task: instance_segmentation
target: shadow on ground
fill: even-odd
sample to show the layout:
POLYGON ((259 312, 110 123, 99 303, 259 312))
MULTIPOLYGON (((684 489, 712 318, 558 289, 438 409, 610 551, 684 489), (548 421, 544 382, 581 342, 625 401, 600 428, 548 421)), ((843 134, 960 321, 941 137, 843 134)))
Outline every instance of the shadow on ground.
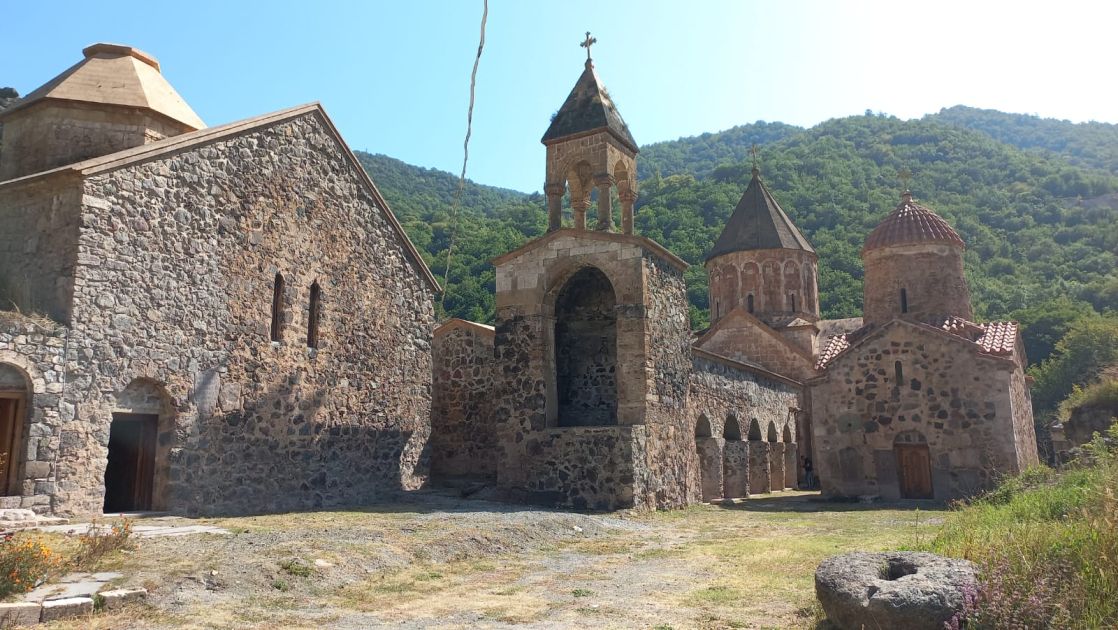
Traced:
POLYGON ((867 502, 856 500, 833 500, 823 499, 818 492, 798 493, 764 495, 738 500, 720 502, 716 505, 722 509, 752 512, 840 512, 894 510, 947 511, 948 505, 940 501, 922 500, 877 501, 867 502))

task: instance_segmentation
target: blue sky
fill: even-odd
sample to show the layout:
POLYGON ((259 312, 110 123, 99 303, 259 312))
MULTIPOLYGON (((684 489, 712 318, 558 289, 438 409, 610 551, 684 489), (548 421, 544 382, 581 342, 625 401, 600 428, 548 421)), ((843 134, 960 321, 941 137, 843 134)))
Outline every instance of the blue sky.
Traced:
MULTIPOLYGON (((1113 78, 1116 4, 1100 2, 919 2, 787 0, 781 2, 620 0, 541 2, 525 0, 490 0, 485 48, 479 72, 469 177, 479 182, 530 191, 542 188, 544 151, 539 139, 583 68, 584 52, 578 45, 587 29, 600 40, 593 50, 597 68, 639 143, 646 144, 762 120, 806 125, 871 109, 910 119, 958 104, 1081 121, 1118 122, 1118 85, 1113 78)), ((414 0, 389 2, 194 0, 190 2, 114 0, 106 3, 7 0, 0 82, 27 93, 77 61, 82 47, 99 40, 133 45, 158 57, 167 78, 210 126, 309 101, 320 100, 354 149, 387 154, 414 164, 459 172, 469 78, 480 27, 481 0, 414 0)))

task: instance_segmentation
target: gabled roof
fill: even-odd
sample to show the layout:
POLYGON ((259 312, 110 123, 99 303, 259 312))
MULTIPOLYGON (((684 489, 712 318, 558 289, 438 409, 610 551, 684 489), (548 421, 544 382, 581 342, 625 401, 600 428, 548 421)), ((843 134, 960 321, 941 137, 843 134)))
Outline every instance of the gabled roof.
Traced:
POLYGON ((862 252, 898 245, 938 242, 964 247, 964 242, 957 232, 943 219, 929 209, 913 201, 912 194, 908 191, 904 191, 900 204, 867 236, 862 252))
POLYGON ((466 330, 477 333, 492 339, 495 334, 495 328, 492 326, 458 318, 450 318, 445 322, 436 327, 433 334, 437 337, 447 334, 455 330, 466 330))
POLYGON ((389 225, 399 238, 415 268, 437 293, 442 289, 374 183, 343 139, 320 103, 314 102, 247 119, 166 138, 162 140, 38 173, 0 182, 0 191, 53 177, 77 176, 86 177, 161 158, 171 154, 189 150, 213 142, 284 122, 310 114, 319 116, 327 131, 335 140, 358 177, 383 213, 389 225))
POLYGON ((639 151, 638 147, 627 126, 594 69, 592 62, 588 60, 584 70, 564 103, 552 120, 542 139, 544 144, 599 130, 607 130, 635 153, 639 151))
POLYGON ((983 324, 978 324, 956 317, 949 317, 939 326, 898 319, 893 320, 880 327, 868 324, 850 333, 836 335, 832 337, 817 359, 815 369, 824 369, 838 357, 849 349, 857 346, 875 330, 882 330, 895 322, 902 322, 920 329, 946 334, 969 342, 976 354, 1012 359, 1019 342, 1018 326, 1016 322, 990 322, 983 324))
POLYGON ((205 124, 162 75, 158 61, 150 55, 132 47, 113 44, 99 43, 83 49, 84 59, 29 94, 20 102, 0 115, 7 116, 43 99, 51 99, 148 109, 174 120, 194 130, 205 128, 205 124))
POLYGON ((754 166, 751 180, 706 260, 731 252, 767 249, 784 249, 799 250, 814 253, 812 246, 800 232, 769 192, 761 180, 759 170, 754 166))

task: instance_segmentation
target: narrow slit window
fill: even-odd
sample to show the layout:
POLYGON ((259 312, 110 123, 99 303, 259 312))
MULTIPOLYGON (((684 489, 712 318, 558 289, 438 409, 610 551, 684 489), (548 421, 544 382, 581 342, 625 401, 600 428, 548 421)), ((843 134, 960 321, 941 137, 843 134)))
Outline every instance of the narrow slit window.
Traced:
POLYGON ((747 299, 747 309, 749 313, 754 313, 754 294, 748 294, 747 299))
POLYGON ((270 333, 272 342, 282 342, 283 309, 284 289, 285 285, 283 275, 277 272, 274 281, 270 333))
POLYGON ((897 386, 900 386, 904 379, 902 363, 900 361, 896 361, 894 366, 895 370, 895 382, 897 386))
POLYGON ((796 312, 796 297, 795 293, 789 293, 790 312, 796 312))
POLYGON ((307 346, 310 348, 318 348, 318 343, 319 318, 321 307, 321 289, 316 281, 310 288, 307 336, 307 346))
POLYGON ((908 306, 907 291, 903 287, 900 291, 900 297, 901 313, 908 313, 908 306))

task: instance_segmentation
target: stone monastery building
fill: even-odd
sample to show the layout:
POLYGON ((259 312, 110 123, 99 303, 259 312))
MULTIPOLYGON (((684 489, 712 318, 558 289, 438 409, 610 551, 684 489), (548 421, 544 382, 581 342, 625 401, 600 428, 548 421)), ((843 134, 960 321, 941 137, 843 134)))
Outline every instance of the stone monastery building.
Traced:
POLYGON ((634 231, 637 145, 590 62, 545 134, 549 232, 493 261, 497 271, 495 326, 452 319, 436 327, 433 303, 439 287, 381 196, 318 103, 208 128, 164 78, 154 57, 130 47, 96 43, 79 62, 0 115, 0 371, 0 505, 60 514, 156 509, 192 514, 239 513, 375 503, 398 491, 458 478, 485 481, 498 499, 584 509, 665 508, 796 487, 804 482, 803 461, 811 457, 826 495, 938 498, 965 496, 1037 460, 1023 350, 1015 323, 974 324, 962 264, 963 242, 950 226, 908 195, 866 240, 865 319, 820 320, 816 254, 755 172, 708 259, 713 325, 698 334, 690 330, 682 259, 634 231))

